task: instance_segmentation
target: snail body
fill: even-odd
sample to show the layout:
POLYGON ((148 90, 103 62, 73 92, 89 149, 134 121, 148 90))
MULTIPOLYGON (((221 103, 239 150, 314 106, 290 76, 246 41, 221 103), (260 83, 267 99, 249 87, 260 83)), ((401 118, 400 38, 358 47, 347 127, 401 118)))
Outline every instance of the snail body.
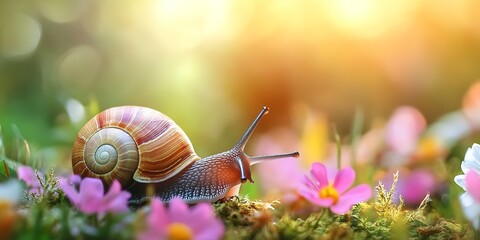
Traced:
POLYGON ((73 172, 83 177, 92 177, 101 179, 105 186, 109 186, 116 178, 124 188, 132 193, 132 202, 141 202, 149 197, 148 189, 153 187, 155 196, 166 202, 177 196, 190 203, 205 201, 213 202, 222 198, 238 194, 239 185, 247 180, 252 181, 250 166, 260 161, 292 156, 297 157, 299 152, 265 156, 250 157, 243 152, 245 145, 261 117, 269 111, 265 106, 241 139, 231 150, 213 155, 205 158, 200 158, 195 152, 190 140, 183 130, 171 119, 167 116, 150 108, 133 106, 123 106, 108 109, 100 113, 86 123, 79 133, 72 150, 72 164, 73 172))

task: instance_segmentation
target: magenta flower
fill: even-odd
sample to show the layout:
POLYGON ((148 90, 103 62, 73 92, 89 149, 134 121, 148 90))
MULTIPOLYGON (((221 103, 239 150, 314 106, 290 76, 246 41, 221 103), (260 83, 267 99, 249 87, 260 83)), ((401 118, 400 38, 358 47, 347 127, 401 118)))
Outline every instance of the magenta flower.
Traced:
MULTIPOLYGON (((427 169, 415 169, 410 171, 405 169, 399 169, 400 176, 396 185, 394 193, 394 197, 393 201, 398 204, 401 196, 402 196, 405 204, 414 207, 419 205, 424 199, 427 194, 434 194, 438 193, 440 189, 438 181, 435 176, 433 172, 427 169)), ((393 172, 388 172, 385 177, 382 181, 387 188, 390 189, 390 187, 393 182, 393 172)))
POLYGON ((201 240, 206 239, 210 240, 221 239, 224 233, 224 226, 221 220, 216 218, 213 209, 209 203, 200 203, 190 209, 186 203, 180 199, 177 198, 170 201, 168 210, 159 199, 153 199, 151 205, 151 211, 147 219, 147 230, 136 237, 141 240, 166 239, 192 239, 201 240))
MULTIPOLYGON (((17 174, 19 179, 24 181, 29 188, 29 192, 38 195, 43 193, 43 189, 39 179, 38 178, 34 170, 31 168, 27 166, 19 166, 17 169, 17 174)), ((40 178, 43 178, 43 174, 39 173, 38 173, 40 178)))
POLYGON ((104 186, 100 179, 92 178, 85 178, 79 182, 79 176, 73 176, 70 180, 64 179, 60 179, 59 182, 60 187, 69 199, 72 204, 82 212, 88 214, 97 213, 101 216, 107 212, 120 213, 128 210, 127 202, 131 195, 129 192, 123 191, 122 192, 120 183, 116 180, 114 180, 108 192, 104 196, 104 186), (79 190, 78 192, 74 186, 76 182, 79 183, 79 190))
POLYGON ((372 196, 372 189, 366 184, 362 184, 347 191, 347 189, 351 187, 355 179, 355 172, 352 168, 347 167, 337 172, 333 181, 333 182, 328 179, 326 167, 320 163, 312 164, 311 172, 312 178, 305 176, 304 181, 304 187, 298 192, 308 200, 317 205, 330 208, 331 211, 337 214, 344 214, 348 212, 353 205, 367 200, 372 196))

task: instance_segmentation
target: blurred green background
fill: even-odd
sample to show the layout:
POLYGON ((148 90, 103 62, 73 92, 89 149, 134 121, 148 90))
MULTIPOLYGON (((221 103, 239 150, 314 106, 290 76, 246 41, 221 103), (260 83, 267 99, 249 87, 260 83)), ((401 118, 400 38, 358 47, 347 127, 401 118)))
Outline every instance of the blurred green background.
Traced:
POLYGON ((14 144, 15 129, 11 127, 14 123, 40 158, 68 159, 76 133, 89 118, 105 108, 121 105, 141 105, 156 109, 170 116, 188 133, 200 157, 225 150, 234 144, 264 104, 272 109, 257 131, 262 132, 281 126, 299 131, 304 107, 325 114, 343 136, 349 133, 356 108, 363 108, 367 124, 377 117, 387 118, 396 106, 409 105, 417 107, 425 116, 428 122, 433 122, 443 114, 461 108, 463 95, 471 84, 480 78, 480 24, 478 20, 479 0, 452 1, 414 0, 395 1, 355 0, 295 1, 226 1, 208 0, 192 1, 170 0, 121 1, 66 0, 0 0, 0 122, 7 147, 14 144))

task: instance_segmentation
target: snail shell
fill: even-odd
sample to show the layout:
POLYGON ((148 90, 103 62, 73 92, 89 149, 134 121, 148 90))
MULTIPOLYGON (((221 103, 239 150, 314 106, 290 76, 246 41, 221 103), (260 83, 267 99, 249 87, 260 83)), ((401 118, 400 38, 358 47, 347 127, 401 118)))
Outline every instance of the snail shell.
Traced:
POLYGON ((167 116, 150 108, 134 106, 123 106, 108 109, 100 113, 90 120, 80 131, 73 146, 72 161, 73 172, 83 177, 91 177, 100 178, 108 187, 115 178, 120 182, 123 188, 129 187, 134 180, 143 183, 154 183, 161 182, 173 177, 189 165, 200 159, 195 153, 191 142, 183 130, 171 119, 167 116))

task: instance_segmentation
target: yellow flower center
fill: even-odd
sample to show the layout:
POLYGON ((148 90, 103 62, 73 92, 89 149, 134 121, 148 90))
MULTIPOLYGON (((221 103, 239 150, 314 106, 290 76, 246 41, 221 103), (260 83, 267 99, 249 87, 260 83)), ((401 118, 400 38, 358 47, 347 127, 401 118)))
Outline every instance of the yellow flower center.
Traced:
POLYGON ((319 196, 322 198, 330 198, 333 200, 333 204, 335 204, 337 203, 339 199, 339 195, 336 189, 330 184, 327 186, 322 188, 320 192, 319 191, 319 196))
POLYGON ((181 223, 173 223, 168 226, 167 231, 167 239, 170 240, 189 240, 193 239, 193 233, 191 229, 186 225, 181 223))

